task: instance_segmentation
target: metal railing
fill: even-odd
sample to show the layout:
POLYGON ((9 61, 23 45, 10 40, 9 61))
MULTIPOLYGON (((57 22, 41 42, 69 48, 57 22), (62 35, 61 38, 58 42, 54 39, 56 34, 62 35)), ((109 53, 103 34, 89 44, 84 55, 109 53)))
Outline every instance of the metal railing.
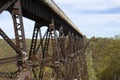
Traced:
POLYGON ((55 11, 60 17, 61 15, 61 19, 62 18, 70 25, 78 32, 82 35, 82 34, 78 28, 76 26, 66 15, 57 5, 53 0, 43 0, 43 2, 47 4, 52 10, 53 8, 54 13, 55 11))

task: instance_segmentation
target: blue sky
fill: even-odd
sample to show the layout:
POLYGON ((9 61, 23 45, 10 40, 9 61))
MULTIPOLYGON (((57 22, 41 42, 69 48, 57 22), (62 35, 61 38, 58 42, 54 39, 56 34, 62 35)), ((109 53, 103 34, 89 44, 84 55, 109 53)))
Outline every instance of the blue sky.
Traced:
MULTIPOLYGON (((120 34, 120 0, 54 0, 56 3, 65 13, 72 21, 72 22, 76 24, 76 25, 80 30, 83 34, 90 38, 91 37, 93 36, 98 37, 113 37, 120 34)), ((3 12, 0 16, 0 27, 11 37, 13 37, 14 34, 13 33, 12 21, 10 21, 11 19, 10 14, 7 13, 9 12, 3 12), (5 26, 7 27, 4 27, 5 26)), ((24 26, 25 26, 26 35, 29 39, 32 35, 32 32, 31 34, 34 24, 34 22, 30 20, 24 18, 24 26), (29 30, 27 28, 28 28, 29 26, 29 30)))
POLYGON ((88 37, 96 36, 97 37, 114 37, 115 35, 119 35, 120 33, 120 0, 54 0, 60 7, 69 17, 77 26, 83 34, 87 36, 88 37))

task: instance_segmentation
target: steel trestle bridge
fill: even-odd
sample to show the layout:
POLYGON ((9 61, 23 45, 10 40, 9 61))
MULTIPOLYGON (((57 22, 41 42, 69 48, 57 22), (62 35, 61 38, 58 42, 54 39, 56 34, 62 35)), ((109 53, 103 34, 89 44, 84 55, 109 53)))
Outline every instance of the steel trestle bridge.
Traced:
POLYGON ((12 72, 1 72, 0 70, 0 77, 3 77, 8 79, 17 80, 89 80, 88 75, 86 60, 85 50, 83 40, 83 36, 79 30, 64 13, 52 0, 0 0, 0 15, 4 10, 8 11, 11 15, 13 20, 13 24, 15 36, 15 41, 14 43, 0 27, 0 34, 5 41, 10 45, 16 53, 16 56, 3 58, 4 59, 0 59, 0 65, 9 63, 16 62, 17 64, 18 69, 16 71, 12 72), (27 50, 27 47, 24 29, 23 18, 24 17, 25 17, 34 21, 35 21, 35 25, 34 26, 32 39, 30 49, 30 51, 27 50), (43 27, 46 26, 47 28, 43 35, 41 32, 41 28, 43 27))

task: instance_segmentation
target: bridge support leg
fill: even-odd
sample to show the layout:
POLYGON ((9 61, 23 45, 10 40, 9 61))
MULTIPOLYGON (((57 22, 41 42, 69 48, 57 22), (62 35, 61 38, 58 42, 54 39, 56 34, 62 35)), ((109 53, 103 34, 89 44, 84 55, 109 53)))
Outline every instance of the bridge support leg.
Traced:
POLYGON ((21 48, 21 50, 25 51, 26 53, 27 51, 26 43, 25 36, 24 28, 23 24, 22 13, 20 2, 20 0, 17 0, 14 5, 12 12, 13 21, 15 34, 16 41, 16 45, 21 48))
POLYGON ((83 49, 80 56, 81 60, 81 72, 82 80, 89 80, 87 68, 86 56, 84 47, 83 43, 83 39, 80 39, 80 43, 82 44, 81 48, 83 49))
POLYGON ((31 60, 35 58, 35 53, 36 55, 35 49, 36 51, 36 46, 38 35, 39 30, 40 28, 39 29, 40 25, 38 22, 35 22, 35 26, 33 32, 32 40, 31 45, 29 56, 29 60, 31 60))
POLYGON ((29 68, 28 59, 27 49, 25 37, 24 27, 23 24, 22 13, 20 0, 16 0, 16 2, 14 4, 12 11, 12 15, 14 27, 16 42, 17 47, 19 47, 21 49, 22 53, 22 63, 18 62, 19 70, 20 68, 20 73, 19 78, 22 80, 29 80, 30 78, 29 68), (23 70, 26 70, 26 72, 23 72, 23 70))

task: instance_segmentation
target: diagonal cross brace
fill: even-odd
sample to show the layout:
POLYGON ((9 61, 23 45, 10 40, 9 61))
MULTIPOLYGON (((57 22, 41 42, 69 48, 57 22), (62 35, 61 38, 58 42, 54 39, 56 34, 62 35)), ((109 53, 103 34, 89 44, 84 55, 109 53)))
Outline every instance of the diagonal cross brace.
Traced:
POLYGON ((9 1, 4 5, 0 8, 0 14, 5 10, 11 6, 15 1, 16 0, 11 0, 9 1))
POLYGON ((0 34, 11 47, 21 56, 22 56, 22 52, 21 51, 12 41, 11 39, 10 41, 10 39, 0 27, 0 34))

